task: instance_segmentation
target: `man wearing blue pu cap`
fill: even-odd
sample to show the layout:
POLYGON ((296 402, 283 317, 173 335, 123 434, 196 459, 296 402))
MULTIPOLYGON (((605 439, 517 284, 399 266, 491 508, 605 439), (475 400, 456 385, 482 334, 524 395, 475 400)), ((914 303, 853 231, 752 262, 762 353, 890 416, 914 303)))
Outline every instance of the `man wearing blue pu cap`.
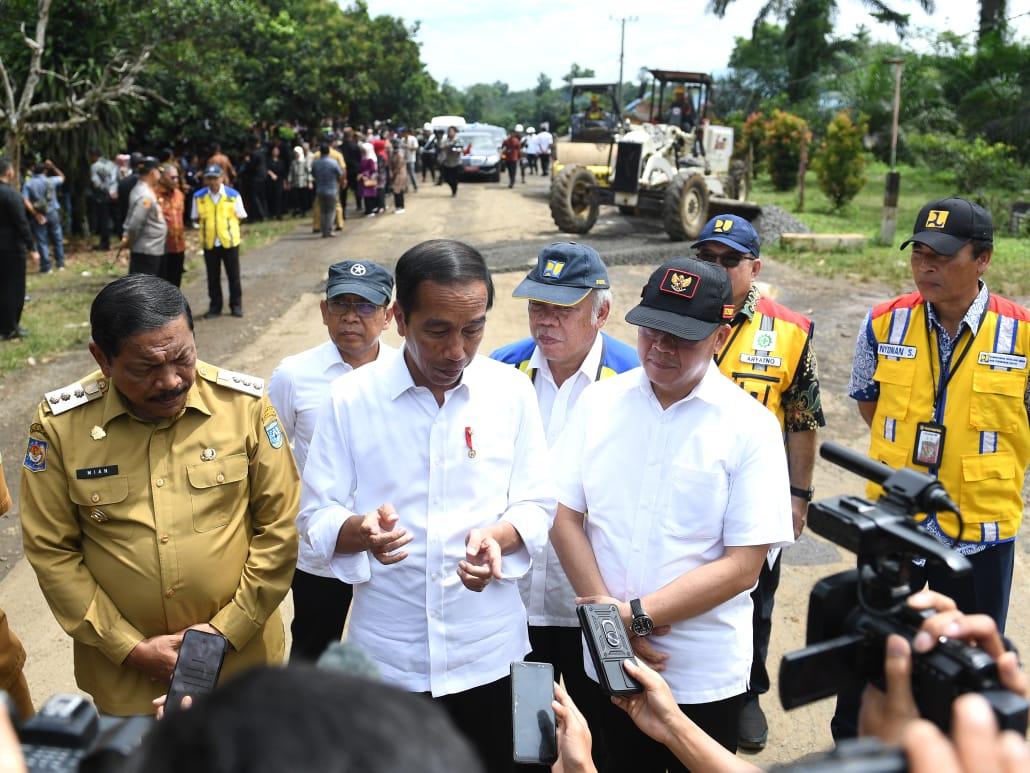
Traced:
MULTIPOLYGON (((755 282, 761 269, 760 238, 750 222, 736 215, 721 215, 708 221, 694 245, 698 259, 724 267, 732 285, 734 310, 729 337, 714 359, 722 372, 776 415, 784 436, 790 480, 791 500, 795 540, 802 533, 813 492, 812 479, 817 443, 816 429, 824 425, 815 355, 811 341, 815 326, 809 319, 760 294, 755 282)), ((758 698, 771 688, 765 664, 770 638, 774 597, 780 578, 780 551, 771 550, 752 596, 753 605, 754 655, 749 689, 741 715, 738 740, 741 749, 760 750, 766 745, 769 728, 758 698)))
MULTIPOLYGON (((599 254, 589 246, 568 242, 550 244, 539 253, 537 264, 512 293, 515 298, 527 298, 530 336, 495 351, 491 357, 518 367, 533 380, 549 446, 553 448, 579 396, 591 383, 639 366, 636 350, 600 331, 609 317, 612 295, 607 269, 599 254)), ((589 722, 594 719, 596 700, 606 699, 588 679, 583 669, 580 629, 575 607, 575 593, 566 577, 552 546, 548 544, 545 555, 535 559, 531 571, 520 580, 520 591, 527 610, 531 647, 529 660, 552 663, 556 678, 564 677, 566 687, 589 722)), ((596 758, 602 757, 603 739, 598 737, 593 746, 596 758)))

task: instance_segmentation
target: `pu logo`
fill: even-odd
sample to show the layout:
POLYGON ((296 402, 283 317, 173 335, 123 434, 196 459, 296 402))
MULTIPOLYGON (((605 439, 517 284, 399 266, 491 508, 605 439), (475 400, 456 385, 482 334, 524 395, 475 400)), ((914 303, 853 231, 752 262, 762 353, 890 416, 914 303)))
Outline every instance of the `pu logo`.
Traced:
POLYGON ((693 280, 692 276, 677 273, 673 273, 670 278, 670 284, 673 290, 677 292, 684 292, 689 288, 693 280))
POLYGON ((925 226, 927 228, 944 228, 950 212, 946 210, 931 210, 928 214, 927 220, 925 226))
POLYGON ((729 219, 717 219, 712 230, 716 233, 728 233, 732 231, 733 221, 729 219))
POLYGON ((550 278, 555 279, 559 278, 565 266, 565 261, 547 260, 542 275, 545 278, 550 278))

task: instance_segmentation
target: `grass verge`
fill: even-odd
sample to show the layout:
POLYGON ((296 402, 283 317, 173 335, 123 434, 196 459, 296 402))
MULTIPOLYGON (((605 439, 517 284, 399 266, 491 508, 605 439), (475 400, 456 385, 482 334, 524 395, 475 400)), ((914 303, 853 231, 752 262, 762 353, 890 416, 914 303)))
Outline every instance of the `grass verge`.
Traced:
MULTIPOLYGON (((902 166, 897 228, 894 245, 878 245, 887 165, 878 163, 870 165, 865 186, 855 199, 839 211, 834 212, 812 174, 807 178, 805 212, 797 213, 797 191, 781 192, 774 190, 767 176, 758 177, 753 187, 752 197, 758 204, 777 204, 817 233, 860 233, 868 237, 867 248, 857 251, 814 252, 770 245, 772 254, 778 259, 818 275, 843 278, 852 281, 878 280, 887 282, 900 289, 912 286, 908 252, 897 249, 909 234, 919 209, 929 201, 959 194, 945 174, 925 169, 902 166)), ((996 223, 995 247, 991 265, 986 278, 991 289, 1004 295, 1030 296, 1030 239, 1007 236, 1007 223, 996 223)))
MULTIPOLYGON (((119 261, 115 262, 116 251, 95 252, 90 249, 91 241, 73 237, 66 244, 66 271, 41 275, 30 265, 27 280, 27 300, 21 323, 31 333, 24 338, 0 343, 0 377, 19 368, 45 364, 62 352, 83 344, 89 340, 89 308, 95 296, 104 285, 127 272, 128 253, 123 250, 119 261)), ((310 218, 292 218, 279 221, 268 221, 244 225, 241 253, 270 244, 302 222, 309 222, 310 218)), ((187 233, 186 281, 192 279, 198 270, 203 272, 203 260, 197 231, 190 229, 187 233)))

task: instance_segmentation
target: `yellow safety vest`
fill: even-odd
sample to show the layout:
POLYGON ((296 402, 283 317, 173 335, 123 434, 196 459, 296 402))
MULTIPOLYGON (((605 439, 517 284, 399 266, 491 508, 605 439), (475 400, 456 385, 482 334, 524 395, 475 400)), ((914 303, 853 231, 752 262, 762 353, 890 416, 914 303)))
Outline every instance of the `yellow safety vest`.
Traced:
POLYGON ((216 237, 222 247, 229 248, 238 246, 240 242, 240 225, 235 208, 236 199, 241 194, 223 184, 222 194, 217 203, 212 199, 210 192, 206 190, 196 198, 198 216, 204 249, 214 249, 216 237))
MULTIPOLYGON (((1021 493, 1025 469, 1030 461, 1030 428, 1024 401, 1028 375, 1027 356, 1030 351, 1030 312, 1008 300, 992 294, 975 338, 965 328, 957 340, 943 388, 936 334, 928 329, 925 303, 919 293, 911 293, 872 309, 871 325, 876 344, 877 365, 874 376, 880 390, 871 427, 869 456, 894 468, 907 467, 935 473, 962 513, 964 527, 960 535, 952 518, 942 517, 938 525, 950 537, 970 542, 993 542, 1014 538, 1021 522, 1023 510, 1021 493), (940 467, 934 470, 914 462, 917 424, 934 421, 946 427, 940 467), (935 388, 942 393, 935 405, 935 388)), ((880 487, 869 485, 869 497, 879 496, 880 487)))
POLYGON ((734 381, 764 405, 778 418, 782 432, 785 428, 785 415, 782 399, 783 394, 794 381, 806 343, 811 335, 813 324, 809 319, 767 298, 759 297, 752 318, 734 325, 726 342, 715 360, 723 374, 734 381))

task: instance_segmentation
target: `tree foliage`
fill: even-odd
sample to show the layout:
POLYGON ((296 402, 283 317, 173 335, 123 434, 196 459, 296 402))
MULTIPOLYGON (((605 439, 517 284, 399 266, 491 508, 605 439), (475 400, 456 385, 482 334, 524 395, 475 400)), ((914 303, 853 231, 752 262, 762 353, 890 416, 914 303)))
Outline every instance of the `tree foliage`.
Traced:
POLYGON ((865 184, 866 153, 862 145, 862 138, 866 131, 864 121, 853 122, 847 111, 841 111, 831 121, 816 152, 813 165, 821 189, 830 201, 834 210, 839 210, 856 196, 865 184))

